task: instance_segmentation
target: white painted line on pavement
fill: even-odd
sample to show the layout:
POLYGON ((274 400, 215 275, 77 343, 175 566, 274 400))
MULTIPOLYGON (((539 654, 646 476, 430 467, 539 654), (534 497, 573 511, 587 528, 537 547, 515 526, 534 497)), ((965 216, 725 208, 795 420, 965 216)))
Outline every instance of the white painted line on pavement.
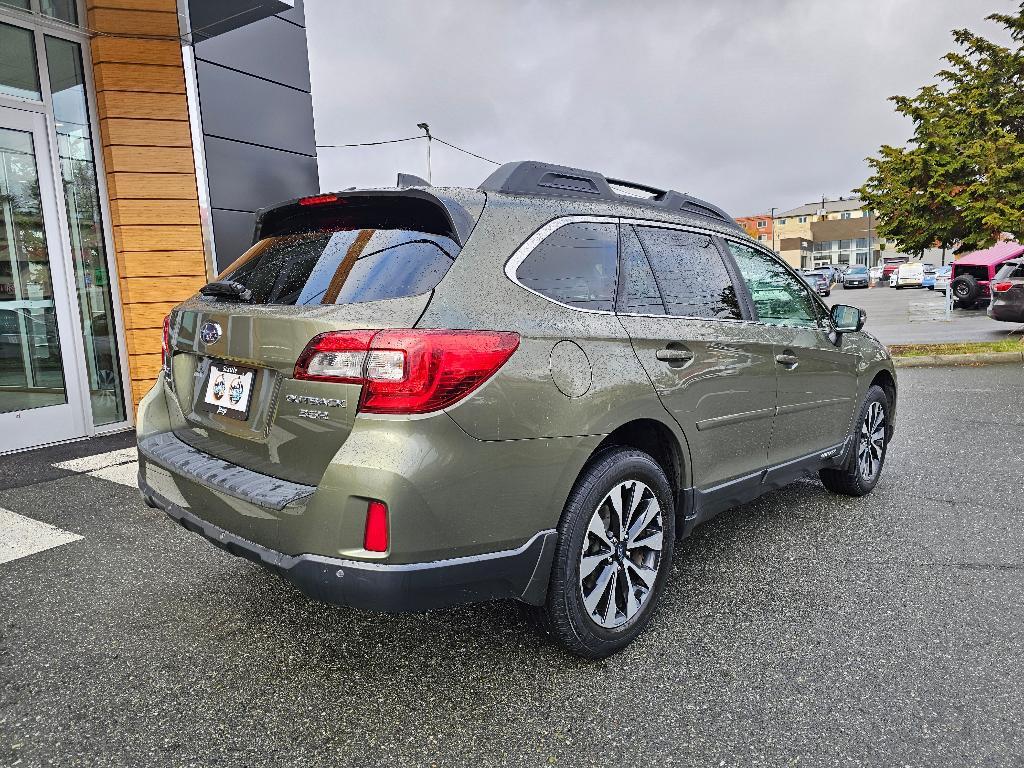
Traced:
POLYGON ((136 448, 127 448, 100 454, 78 458, 64 462, 54 463, 54 467, 88 475, 121 484, 130 487, 137 487, 138 463, 137 459, 138 455, 136 448))
POLYGON ((137 460, 133 460, 132 462, 103 468, 88 472, 88 475, 114 482, 133 488, 138 488, 138 475, 139 469, 137 460))
POLYGON ((54 467, 81 473, 85 473, 124 463, 137 461, 137 452, 135 448, 126 448, 95 455, 82 457, 63 462, 55 463, 54 467))
POLYGON ((0 507, 0 564, 18 559, 82 539, 83 537, 15 513, 0 507))

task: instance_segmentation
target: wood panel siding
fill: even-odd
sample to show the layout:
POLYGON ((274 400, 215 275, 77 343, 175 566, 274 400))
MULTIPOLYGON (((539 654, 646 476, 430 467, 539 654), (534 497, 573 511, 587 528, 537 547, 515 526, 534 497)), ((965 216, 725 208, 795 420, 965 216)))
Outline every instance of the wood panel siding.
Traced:
POLYGON ((99 121, 124 321, 133 401, 136 405, 154 382, 159 370, 162 319, 174 305, 193 294, 207 279, 181 49, 178 37, 176 0, 86 0, 89 25, 99 33, 90 41, 99 121))
POLYGON ((181 199, 198 200, 195 176, 184 173, 150 173, 142 172, 122 173, 114 172, 107 175, 111 199, 151 199, 164 200, 181 199))

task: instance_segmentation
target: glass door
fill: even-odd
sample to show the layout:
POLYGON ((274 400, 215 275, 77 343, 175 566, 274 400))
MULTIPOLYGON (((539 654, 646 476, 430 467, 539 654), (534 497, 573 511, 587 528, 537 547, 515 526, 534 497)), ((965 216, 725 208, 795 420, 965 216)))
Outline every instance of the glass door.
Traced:
POLYGON ((75 354, 74 320, 53 180, 54 173, 44 116, 36 112, 0 107, 0 453, 85 435, 85 425, 82 390, 75 354))

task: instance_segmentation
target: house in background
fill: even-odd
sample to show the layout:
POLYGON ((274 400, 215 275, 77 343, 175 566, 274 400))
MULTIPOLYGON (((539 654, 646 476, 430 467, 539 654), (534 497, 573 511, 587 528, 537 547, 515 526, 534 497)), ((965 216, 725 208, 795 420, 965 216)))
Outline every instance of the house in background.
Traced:
POLYGON ((771 214, 757 214, 734 219, 740 224, 749 235, 769 248, 775 249, 775 244, 773 232, 773 219, 771 214))
POLYGON ((255 211, 268 203, 315 192, 319 189, 304 16, 299 0, 0 0, 0 453, 130 427, 134 407, 154 381, 161 364, 161 324, 166 313, 244 251, 251 242, 255 211))

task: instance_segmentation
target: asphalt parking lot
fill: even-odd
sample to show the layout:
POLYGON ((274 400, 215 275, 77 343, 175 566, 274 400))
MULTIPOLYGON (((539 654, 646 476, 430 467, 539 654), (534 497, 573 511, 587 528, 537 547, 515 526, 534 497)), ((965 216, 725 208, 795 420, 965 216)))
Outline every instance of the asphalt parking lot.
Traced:
MULTIPOLYGON (((250 562, 230 557, 143 506, 118 467, 55 466, 73 454, 73 446, 1 459, 0 507, 83 537, 40 553, 0 564, 0 766, 686 765, 696 766, 863 765, 1018 765, 1024 762, 1024 503, 1019 492, 1024 410, 1024 373, 1019 365, 980 368, 902 370, 899 423, 883 478, 873 495, 859 500, 831 496, 817 481, 806 480, 718 517, 681 544, 661 610, 646 636, 614 658, 590 664, 566 656, 529 630, 514 604, 490 604, 419 615, 383 616, 316 604, 250 562)), ((130 447, 129 435, 94 443, 96 451, 130 447)))
POLYGON ((1013 333, 1017 339, 1024 330, 1022 326, 993 320, 987 317, 985 309, 973 310, 954 309, 951 317, 946 314, 945 295, 932 290, 913 288, 896 289, 887 287, 877 287, 865 289, 847 289, 837 286, 825 300, 829 304, 850 304, 864 309, 868 317, 865 328, 885 344, 936 343, 956 341, 998 341, 1013 333))

